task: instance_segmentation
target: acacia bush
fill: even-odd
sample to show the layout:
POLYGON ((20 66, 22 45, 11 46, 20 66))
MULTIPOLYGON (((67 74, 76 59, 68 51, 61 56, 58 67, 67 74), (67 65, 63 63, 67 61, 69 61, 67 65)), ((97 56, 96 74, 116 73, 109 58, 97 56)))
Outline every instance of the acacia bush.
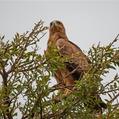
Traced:
POLYGON ((39 47, 40 39, 45 35, 47 31, 47 27, 43 25, 43 21, 39 21, 34 27, 31 32, 27 32, 22 34, 16 33, 15 37, 10 41, 4 42, 4 36, 0 36, 0 73, 1 77, 0 79, 2 83, 0 85, 0 119, 60 119, 119 119, 119 75, 118 71, 119 65, 119 47, 114 46, 118 41, 118 35, 112 42, 105 46, 103 46, 100 44, 92 46, 88 52, 88 56, 91 62, 91 67, 87 73, 83 76, 81 80, 77 81, 75 85, 75 90, 69 95, 61 100, 60 102, 56 103, 54 97, 57 95, 63 95, 55 92, 59 89, 58 85, 50 86, 50 82, 55 70, 59 67, 64 67, 63 62, 69 59, 61 58, 58 54, 58 50, 53 47, 49 51, 44 53, 44 55, 39 54, 39 47), (96 90, 97 95, 104 95, 106 104, 107 104, 107 109, 103 111, 99 118, 95 113, 91 113, 92 111, 91 104, 95 103, 91 94, 96 90), (110 73, 110 69, 118 72, 108 79, 106 78, 110 73), (91 102, 90 107, 84 104, 91 102), (106 83, 102 83, 105 78, 106 83))

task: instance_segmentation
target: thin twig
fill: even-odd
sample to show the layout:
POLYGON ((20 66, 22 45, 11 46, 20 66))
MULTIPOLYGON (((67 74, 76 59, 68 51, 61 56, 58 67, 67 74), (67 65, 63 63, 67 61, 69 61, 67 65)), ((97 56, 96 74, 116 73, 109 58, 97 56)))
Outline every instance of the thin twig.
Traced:
POLYGON ((116 99, 117 99, 118 95, 119 97, 119 92, 116 96, 115 94, 115 97, 108 102, 111 103, 116 99))

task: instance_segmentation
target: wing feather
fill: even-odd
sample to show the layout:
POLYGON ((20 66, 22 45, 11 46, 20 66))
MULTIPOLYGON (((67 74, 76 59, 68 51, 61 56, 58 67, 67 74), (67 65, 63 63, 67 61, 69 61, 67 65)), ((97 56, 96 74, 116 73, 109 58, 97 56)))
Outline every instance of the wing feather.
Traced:
POLYGON ((73 76, 75 80, 77 80, 81 77, 83 73, 87 71, 89 67, 89 61, 87 57, 82 51, 79 47, 70 41, 66 40, 62 38, 61 38, 57 40, 56 45, 59 50, 59 51, 62 56, 66 56, 70 59, 68 60, 70 61, 66 62, 65 61, 66 67, 67 68, 69 72, 73 72, 72 75, 73 76))

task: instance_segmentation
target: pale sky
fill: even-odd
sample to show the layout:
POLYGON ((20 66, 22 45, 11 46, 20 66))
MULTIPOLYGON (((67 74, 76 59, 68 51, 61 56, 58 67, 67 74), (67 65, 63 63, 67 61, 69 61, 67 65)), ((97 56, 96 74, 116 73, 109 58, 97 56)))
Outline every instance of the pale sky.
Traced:
MULTIPOLYGON (((113 40, 119 32, 119 0, 66 0, 36 0, 0 0, 0 35, 4 35, 6 36, 6 40, 11 40, 16 32, 22 33, 28 30, 32 30, 33 24, 37 22, 41 19, 45 22, 46 25, 50 25, 48 24, 53 20, 61 20, 66 28, 66 32, 69 39, 70 40, 78 45, 82 50, 87 51, 88 51, 92 44, 97 44, 100 42, 103 44, 107 44, 113 40)), ((41 52, 42 52, 46 49, 46 45, 48 37, 48 33, 41 41, 39 45, 40 48, 41 46, 41 52)), ((115 45, 119 46, 119 42, 115 45)))
MULTIPOLYGON (((24 32, 31 29, 33 26, 33 24, 41 19, 48 25, 53 20, 58 19, 56 20, 61 20, 64 24, 66 28, 67 33, 69 40, 73 41, 75 43, 84 50, 87 51, 92 44, 96 44, 100 41, 102 44, 106 44, 112 41, 116 36, 119 32, 119 0, 94 0, 84 0, 86 2, 82 2, 83 0, 66 0, 62 1, 58 0, 54 1, 54 0, 42 0, 15 0, 4 0, 0 0, 0 34, 5 35, 7 39, 11 39, 17 31, 18 32, 22 33, 24 32)), ((41 42, 41 46, 43 51, 45 49, 47 40, 48 38, 48 33, 47 35, 41 42)))

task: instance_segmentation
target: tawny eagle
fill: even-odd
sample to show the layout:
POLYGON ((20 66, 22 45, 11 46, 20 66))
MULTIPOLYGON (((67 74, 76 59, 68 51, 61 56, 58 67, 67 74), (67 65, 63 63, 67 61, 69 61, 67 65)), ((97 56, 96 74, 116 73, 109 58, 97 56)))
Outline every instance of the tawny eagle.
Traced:
MULTIPOLYGON (((64 85, 69 88, 65 88, 62 90, 65 95, 69 94, 73 89, 76 80, 82 79, 81 78, 85 72, 87 72, 90 66, 90 60, 88 58, 82 51, 79 47, 70 41, 68 39, 66 33, 65 28, 62 22, 57 20, 55 20, 50 23, 49 32, 49 34, 48 47, 54 43, 58 50, 60 55, 62 56, 66 56, 70 58, 71 59, 67 62, 64 62, 65 68, 66 69, 60 69, 59 67, 55 73, 55 77, 58 83, 64 85)), ((101 106, 103 107, 103 103, 101 106)))

